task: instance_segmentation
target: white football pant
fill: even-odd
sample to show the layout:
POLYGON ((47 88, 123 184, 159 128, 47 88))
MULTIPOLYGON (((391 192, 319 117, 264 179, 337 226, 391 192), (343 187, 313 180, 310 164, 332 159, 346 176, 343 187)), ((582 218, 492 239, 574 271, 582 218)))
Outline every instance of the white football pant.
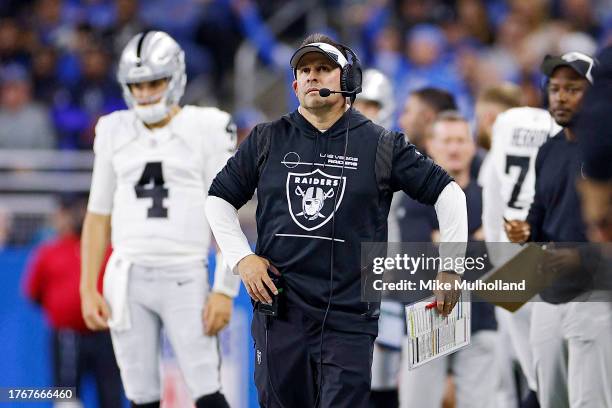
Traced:
POLYGON ((604 293, 595 291, 579 297, 578 301, 555 305, 543 302, 535 303, 532 315, 530 342, 532 347, 537 383, 538 400, 542 408, 612 408, 612 304, 609 300, 597 302, 592 300, 603 298, 604 293))
POLYGON ((130 401, 141 404, 160 400, 161 394, 160 366, 161 344, 160 336, 162 327, 167 335, 190 393, 195 402, 199 397, 220 391, 220 359, 217 338, 205 335, 203 327, 202 313, 209 290, 206 269, 203 263, 192 264, 160 269, 133 265, 129 271, 128 300, 131 324, 131 329, 121 331, 111 330, 113 346, 127 397, 130 401))
MULTIPOLYGON (((497 332, 490 330, 481 330, 472 335, 470 345, 450 355, 438 358, 412 370, 408 370, 408 358, 402 358, 402 369, 400 381, 400 407, 405 408, 421 407, 426 408, 441 407, 447 380, 447 372, 452 372, 455 386, 457 408, 489 408, 495 406, 496 390, 499 381, 495 367, 495 351, 497 340, 497 332)), ((404 345, 405 352, 404 357, 408 355, 408 341, 404 345)))

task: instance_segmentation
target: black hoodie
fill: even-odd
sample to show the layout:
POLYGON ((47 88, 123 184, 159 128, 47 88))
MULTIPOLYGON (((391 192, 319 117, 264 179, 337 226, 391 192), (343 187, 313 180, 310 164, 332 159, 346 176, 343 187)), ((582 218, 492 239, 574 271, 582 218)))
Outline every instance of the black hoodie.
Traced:
POLYGON ((320 132, 296 110, 276 121, 257 125, 212 183, 208 194, 224 199, 238 209, 250 199, 256 188, 258 201, 256 216, 258 236, 255 253, 270 260, 280 271, 285 283, 287 301, 320 322, 323 318, 330 293, 330 266, 332 246, 332 217, 335 197, 337 201, 335 216, 333 279, 333 295, 327 325, 335 330, 377 334, 378 305, 361 302, 360 254, 362 242, 385 242, 387 238, 387 220, 392 193, 401 189, 413 198, 423 203, 433 205, 446 185, 452 180, 445 171, 417 151, 414 145, 407 143, 403 134, 393 132, 393 149, 389 190, 381 191, 376 177, 375 160, 379 137, 384 130, 354 110, 349 110, 325 132, 320 132), (268 132, 270 142, 268 158, 260 173, 257 168, 257 141, 259 132, 268 132), (343 170, 346 128, 349 117, 348 147, 343 170))

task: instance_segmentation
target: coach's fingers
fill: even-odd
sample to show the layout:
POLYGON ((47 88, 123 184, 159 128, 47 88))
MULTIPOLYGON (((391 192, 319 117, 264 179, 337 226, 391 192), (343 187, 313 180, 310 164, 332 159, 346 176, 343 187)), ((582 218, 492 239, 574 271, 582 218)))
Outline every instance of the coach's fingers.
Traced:
POLYGON ((439 314, 445 317, 448 316, 454 307, 457 301, 457 299, 454 293, 456 291, 453 290, 449 291, 444 291, 436 292, 436 308, 439 314))
POLYGON ((443 314, 444 308, 444 304, 446 296, 444 291, 436 291, 434 292, 435 296, 436 308, 438 312, 438 313, 443 314))
POLYGON ((260 301, 259 300, 253 288, 250 283, 246 282, 244 282, 245 286, 246 289, 248 294, 253 300, 258 301, 260 301))
POLYGON ((452 296, 447 296, 446 300, 444 304, 444 316, 448 316, 451 312, 454 307, 455 303, 456 303, 452 296))
POLYGON ((280 272, 273 264, 269 264, 268 267, 268 269, 274 273, 275 275, 280 276, 280 272))
POLYGON ((264 303, 272 303, 272 299, 269 294, 265 286, 261 280, 256 283, 257 290, 259 295, 264 301, 264 303))
POLYGON ((452 307, 452 303, 448 296, 446 296, 444 301, 442 305, 438 304, 438 310, 440 314, 444 317, 448 316, 452 307))
POLYGON ((255 300, 261 302, 265 303, 265 299, 260 295, 257 285, 257 284, 255 280, 251 282, 249 282, 250 292, 251 297, 255 300))
POLYGON ((263 276, 262 277, 263 283, 267 286, 274 295, 278 295, 278 290, 273 282, 270 277, 266 274, 263 276))
POLYGON ((255 299, 249 284, 245 281, 243 281, 244 286, 246 291, 250 298, 252 298, 253 300, 257 300, 255 299))
POLYGON ((250 273, 244 270, 240 271, 241 278, 243 282, 248 294, 253 300, 257 301, 260 299, 258 299, 254 289, 254 285, 252 283, 253 279, 250 275, 250 273))

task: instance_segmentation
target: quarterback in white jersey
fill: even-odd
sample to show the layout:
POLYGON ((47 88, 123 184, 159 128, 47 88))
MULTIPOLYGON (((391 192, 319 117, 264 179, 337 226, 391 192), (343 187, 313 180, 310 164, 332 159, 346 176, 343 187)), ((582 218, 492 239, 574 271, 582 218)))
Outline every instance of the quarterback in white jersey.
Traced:
POLYGON ((210 242, 210 229, 203 209, 210 183, 232 154, 236 141, 229 114, 214 108, 178 107, 185 85, 184 52, 167 33, 152 31, 136 35, 126 46, 120 59, 118 75, 129 109, 101 117, 97 125, 94 145, 95 159, 89 203, 83 231, 81 292, 83 315, 89 328, 95 330, 110 328, 116 356, 126 393, 133 407, 159 407, 161 395, 160 366, 160 331, 163 327, 173 348, 190 393, 197 407, 228 407, 227 403, 220 391, 220 360, 216 335, 229 321, 233 298, 238 293, 239 281, 218 255, 213 288, 209 292, 206 261, 210 242), (96 290, 96 280, 110 239, 114 251, 106 267, 103 297, 96 290))

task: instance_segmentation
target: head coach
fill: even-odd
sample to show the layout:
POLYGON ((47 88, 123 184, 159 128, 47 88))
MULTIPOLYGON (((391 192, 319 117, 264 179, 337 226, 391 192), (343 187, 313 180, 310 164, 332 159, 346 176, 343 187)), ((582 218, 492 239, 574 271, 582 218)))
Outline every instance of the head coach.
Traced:
MULTIPOLYGON (((350 107, 361 87, 361 70, 357 56, 348 48, 321 34, 314 34, 307 37, 290 61, 294 74, 293 89, 299 101, 299 108, 275 121, 258 125, 212 182, 205 211, 227 264, 239 273, 255 306, 252 328, 256 351, 255 380, 261 405, 267 407, 366 407, 368 403, 373 342, 377 334, 378 304, 361 302, 360 255, 362 242, 383 242, 387 240, 387 218, 393 192, 403 190, 414 199, 436 207, 443 241, 464 243, 468 237, 465 197, 461 189, 444 170, 416 150, 401 133, 386 131, 350 107), (254 255, 238 223, 237 210, 253 196, 256 189, 258 202, 256 217, 258 237, 254 255)), ((437 292, 439 312, 448 314, 458 298, 457 291, 437 292)), ((461 278, 451 272, 439 272, 437 279, 450 283, 461 278)))

